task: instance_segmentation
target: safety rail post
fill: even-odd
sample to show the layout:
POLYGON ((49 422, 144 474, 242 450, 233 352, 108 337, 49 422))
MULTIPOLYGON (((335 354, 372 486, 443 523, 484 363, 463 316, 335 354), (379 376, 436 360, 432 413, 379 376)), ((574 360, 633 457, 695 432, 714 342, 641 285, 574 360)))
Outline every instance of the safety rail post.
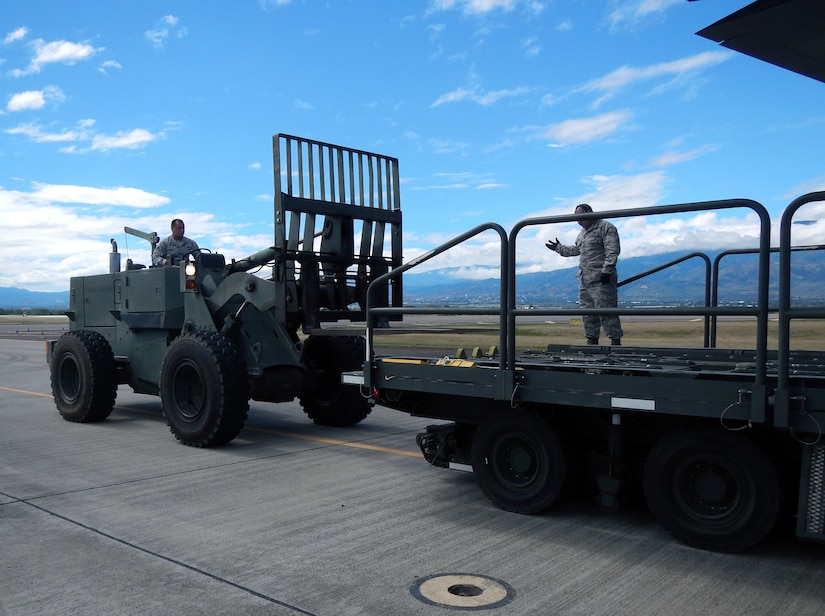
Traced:
POLYGON ((818 201, 825 201, 825 190, 805 194, 792 201, 783 212, 780 225, 779 299, 778 314, 779 321, 777 357, 777 385, 775 395, 775 413, 774 422, 777 427, 790 428, 790 321, 794 318, 825 318, 825 308, 794 309, 791 305, 791 254, 793 250, 791 244, 791 230, 794 213, 805 204, 818 201))
MULTIPOLYGON (((713 293, 711 303, 712 306, 718 306, 719 268, 720 263, 723 257, 734 255, 758 254, 759 249, 736 249, 722 252, 718 254, 713 263, 713 293)), ((812 245, 808 246, 792 246, 788 249, 792 252, 815 250, 824 250, 825 246, 821 245, 812 245)), ((714 322, 711 330, 713 333, 713 338, 710 346, 716 346, 716 320, 714 317, 714 322)), ((782 250, 778 247, 771 247, 769 253, 780 253, 782 250)))
MULTIPOLYGON (((693 258, 701 258, 705 263, 705 289, 704 306, 708 308, 711 304, 711 265, 709 257, 705 253, 695 252, 683 256, 674 260, 618 282, 617 287, 626 285, 679 264, 693 258)), ((711 318, 709 315, 704 315, 704 333, 703 342, 705 347, 715 346, 709 342, 711 336, 709 331, 711 318)))
MULTIPOLYGON (((714 307, 718 306, 719 276, 719 269, 721 260, 726 256, 732 255, 755 254, 759 254, 760 249, 734 249, 721 252, 714 258, 712 268, 712 289, 710 305, 714 307)), ((711 317, 712 324, 711 327, 712 336, 710 342, 710 347, 716 347, 717 323, 717 315, 711 317)), ((769 252, 774 250, 769 248, 769 252)))
POLYGON ((508 239, 505 229, 496 223, 483 223, 398 267, 376 278, 367 288, 366 301, 367 326, 366 333, 366 347, 364 369, 364 385, 369 388, 371 384, 370 364, 372 360, 372 353, 374 337, 374 317, 384 315, 425 314, 439 315, 460 314, 499 315, 499 369, 504 370, 504 346, 506 338, 505 321, 506 289, 508 288, 507 273, 509 269, 507 262, 508 256, 508 239), (500 270, 501 274, 499 307, 495 309, 441 308, 381 307, 373 306, 375 290, 382 284, 400 276, 405 272, 488 230, 497 232, 501 241, 500 256, 500 270))

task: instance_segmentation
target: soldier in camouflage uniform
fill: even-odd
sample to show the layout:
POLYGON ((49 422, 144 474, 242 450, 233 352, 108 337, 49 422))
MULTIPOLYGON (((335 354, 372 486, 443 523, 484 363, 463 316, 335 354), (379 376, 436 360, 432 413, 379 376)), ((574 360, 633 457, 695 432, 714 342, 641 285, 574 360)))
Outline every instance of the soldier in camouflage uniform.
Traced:
POLYGON ((172 234, 158 243, 153 250, 152 261, 154 266, 158 267, 178 265, 186 260, 187 255, 199 252, 199 248, 196 242, 189 238, 184 236, 185 226, 182 220, 177 218, 172 221, 170 226, 172 234))
MULTIPOLYGON (((579 220, 582 229, 573 245, 562 245, 558 239, 546 243, 546 247, 564 257, 579 256, 579 271, 577 275, 580 279, 579 300, 580 306, 586 308, 601 308, 616 307, 618 303, 616 262, 620 253, 620 241, 616 227, 606 220, 579 220)), ((602 316, 587 315, 583 317, 583 327, 588 344, 599 344, 599 332, 602 327, 610 339, 612 345, 620 345, 623 333, 618 315, 602 316)), ((589 204, 580 204, 575 209, 575 213, 579 214, 593 211, 589 204)))

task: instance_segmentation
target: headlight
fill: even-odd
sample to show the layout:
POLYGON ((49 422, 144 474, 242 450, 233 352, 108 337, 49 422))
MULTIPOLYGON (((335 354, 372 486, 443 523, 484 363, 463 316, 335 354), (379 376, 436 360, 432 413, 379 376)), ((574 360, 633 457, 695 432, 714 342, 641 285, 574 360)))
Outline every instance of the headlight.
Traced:
POLYGON ((192 290, 196 289, 197 285, 196 281, 197 267, 194 262, 186 262, 184 266, 185 280, 185 290, 192 290))

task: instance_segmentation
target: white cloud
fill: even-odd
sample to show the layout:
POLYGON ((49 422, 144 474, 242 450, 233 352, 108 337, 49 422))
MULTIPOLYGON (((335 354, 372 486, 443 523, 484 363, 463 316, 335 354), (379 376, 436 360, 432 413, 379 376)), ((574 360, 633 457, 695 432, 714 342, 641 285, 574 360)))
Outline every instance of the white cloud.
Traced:
POLYGON ((607 16, 607 21, 611 29, 616 29, 626 26, 633 26, 644 19, 660 15, 670 7, 684 4, 685 0, 623 0, 622 2, 614 3, 616 6, 607 16))
POLYGON ((23 27, 19 27, 5 36, 3 40, 3 44, 9 44, 13 42, 21 40, 27 36, 28 32, 27 28, 23 27))
POLYGON ((103 188, 64 185, 36 184, 30 192, 0 189, 0 214, 8 237, 0 246, 0 286, 15 286, 38 290, 67 290, 69 276, 108 272, 108 236, 124 226, 124 218, 114 219, 109 212, 112 206, 151 207, 168 204, 169 198, 126 187, 103 188))
POLYGON ((144 129, 133 129, 128 131, 121 131, 113 135, 95 135, 92 140, 90 150, 108 151, 114 149, 138 149, 157 139, 158 135, 152 133, 144 129))
MULTIPOLYGON (((624 259, 677 252, 684 254, 696 251, 714 252, 721 248, 730 249, 754 248, 758 246, 760 223, 758 216, 748 207, 700 212, 608 218, 620 231, 622 250, 618 268, 624 259)), ((664 171, 655 171, 635 175, 591 176, 580 180, 589 189, 579 195, 556 198, 552 207, 522 216, 520 221, 571 215, 577 203, 589 203, 596 212, 639 209, 674 203, 668 200, 667 187, 672 180, 664 171)), ((577 260, 563 258, 548 251, 545 246, 546 240, 556 238, 567 244, 572 244, 581 229, 575 222, 527 225, 515 236, 517 273, 543 272, 574 267, 577 260)), ((419 274, 443 268, 461 268, 461 277, 476 279, 495 277, 500 261, 500 243, 494 232, 486 232, 413 269, 410 273, 419 274)), ((793 245, 818 245, 825 230, 825 204, 817 202, 803 207, 794 219, 805 223, 793 225, 793 245)), ((451 235, 436 233, 424 236, 404 231, 404 261, 409 261, 452 239, 451 235)), ((794 188, 794 196, 808 189, 825 188, 825 180, 821 178, 803 186, 794 188)), ((772 220, 773 245, 778 245, 779 220, 772 220)), ((509 233, 519 220, 499 221, 509 233)))
POLYGON ((491 105, 505 98, 518 97, 528 93, 530 89, 522 86, 517 88, 483 92, 476 88, 469 89, 465 88, 459 88, 451 92, 442 95, 430 105, 434 108, 447 103, 459 102, 466 100, 477 103, 483 106, 491 105))
POLYGON ((436 154, 461 154, 467 151, 469 144, 465 142, 459 142, 440 139, 432 138, 428 140, 428 144, 436 154))
POLYGON ((532 36, 534 37, 528 37, 524 39, 520 42, 520 47, 524 52, 525 56, 529 57, 533 57, 539 55, 541 48, 538 41, 538 37, 532 36))
POLYGON ((62 40, 46 42, 40 38, 31 43, 35 54, 26 70, 13 70, 11 74, 18 77, 40 72, 43 67, 49 64, 58 63, 73 65, 80 61, 87 60, 105 48, 97 48, 85 43, 78 43, 62 40))
POLYGON ((258 0, 259 7, 266 11, 289 5, 292 0, 258 0))
POLYGON ((9 129, 4 130, 5 133, 13 135, 22 135, 37 143, 72 142, 87 138, 83 130, 67 130, 52 133, 44 132, 40 126, 32 123, 25 123, 9 129))
POLYGON ((465 0, 465 12, 470 13, 484 13, 499 9, 502 9, 506 11, 512 10, 517 5, 516 0, 465 0))
POLYGON ((36 110, 45 106, 45 98, 42 91, 25 91, 13 95, 6 106, 9 111, 36 110))
POLYGON ((98 71, 103 74, 108 74, 109 70, 116 69, 118 70, 122 68, 121 64, 113 60, 109 60, 104 62, 98 67, 98 71))
MULTIPOLYGON (((751 248, 757 245, 759 230, 758 217, 748 208, 691 213, 618 218, 610 219, 619 229, 622 248, 622 259, 675 252, 687 252, 725 248, 751 248)), ((593 189, 574 197, 560 200, 558 205, 527 217, 531 218, 570 215, 577 203, 589 203, 597 213, 621 210, 635 210, 667 203, 666 188, 670 180, 664 172, 656 171, 634 175, 592 176, 582 180, 593 189)), ((525 227, 517 238, 517 264, 520 273, 547 271, 575 266, 575 260, 561 258, 548 252, 544 245, 547 239, 558 238, 565 244, 573 243, 580 230, 577 224, 572 222, 553 225, 538 225, 525 227)))
POLYGON ((170 197, 134 187, 103 187, 34 183, 30 191, 0 189, 0 217, 4 222, 5 239, 0 245, 0 286, 45 291, 67 291, 70 277, 108 272, 108 255, 111 251, 110 238, 116 240, 124 261, 128 257, 146 265, 149 261, 149 243, 132 236, 127 236, 122 229, 127 226, 148 232, 155 231, 162 237, 167 233, 172 218, 185 218, 188 233, 202 246, 221 252, 229 258, 241 258, 273 243, 272 233, 242 234, 243 228, 215 220, 211 213, 173 209, 170 197))
POLYGON ((662 167, 677 164, 691 160, 703 155, 717 150, 719 146, 713 145, 705 145, 690 151, 678 152, 673 151, 665 153, 655 158, 651 163, 652 166, 662 167))
POLYGON ((56 132, 46 132, 39 125, 32 123, 25 123, 9 129, 5 129, 5 133, 13 135, 22 135, 37 143, 62 143, 69 142, 73 144, 59 150, 65 153, 83 153, 91 151, 100 151, 105 152, 117 149, 125 149, 132 150, 142 148, 153 142, 166 136, 166 131, 178 129, 175 124, 168 124, 163 131, 155 133, 145 129, 134 129, 116 132, 113 136, 94 132, 94 120, 86 119, 78 122, 75 129, 56 132), (85 147, 82 143, 89 143, 85 147))
POLYGON ((165 47, 167 41, 173 37, 179 39, 186 37, 188 33, 187 28, 179 26, 179 18, 172 15, 166 15, 159 20, 154 28, 146 31, 144 35, 156 49, 161 49, 165 47))
POLYGON ((720 51, 712 51, 699 54, 673 61, 660 63, 643 67, 633 67, 623 66, 602 77, 590 81, 585 84, 574 89, 574 93, 596 93, 601 95, 594 104, 594 107, 611 98, 623 89, 640 82, 649 80, 667 78, 674 79, 695 73, 703 69, 716 65, 733 57, 732 52, 720 51))
POLYGON ((595 117, 570 119, 546 127, 536 134, 533 138, 549 139, 551 147, 562 147, 574 144, 586 143, 603 139, 627 127, 632 117, 632 112, 622 110, 603 114, 595 117))
POLYGON ((29 110, 38 110, 43 108, 47 102, 61 102, 65 100, 65 96, 60 88, 54 86, 50 86, 42 90, 34 90, 22 92, 12 95, 7 106, 7 110, 13 112, 29 110))
POLYGON ((506 11, 512 10, 519 4, 525 4, 527 9, 533 12, 537 11, 541 3, 533 2, 521 2, 518 0, 432 0, 428 11, 433 12, 459 9, 466 14, 484 14, 500 9, 506 11))
POLYGON ((45 184, 35 183, 33 192, 29 194, 32 199, 39 201, 53 203, 96 205, 127 206, 137 208, 148 208, 161 206, 169 203, 170 199, 164 196, 151 193, 135 188, 123 187, 101 188, 84 186, 45 184))
MULTIPOLYGON (((434 175, 434 183, 429 185, 424 185, 417 183, 410 183, 407 190, 459 190, 463 189, 476 190, 480 190, 503 187, 506 185, 499 182, 493 177, 488 174, 482 174, 471 172, 441 172, 434 175)), ((438 147, 447 148, 447 144, 442 144, 438 147)), ((467 144, 458 144, 465 148, 467 144)))

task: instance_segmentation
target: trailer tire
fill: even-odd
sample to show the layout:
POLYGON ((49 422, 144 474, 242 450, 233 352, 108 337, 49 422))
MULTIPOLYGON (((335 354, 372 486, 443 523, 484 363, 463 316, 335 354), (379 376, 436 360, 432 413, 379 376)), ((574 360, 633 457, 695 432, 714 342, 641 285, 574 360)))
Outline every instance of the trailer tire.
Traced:
POLYGON ((227 337, 217 332, 194 331, 183 334, 174 340, 167 350, 161 367, 160 382, 160 396, 164 414, 171 432, 183 444, 196 447, 206 447, 222 445, 231 441, 240 433, 246 420, 249 404, 248 384, 243 360, 235 344, 227 337))
POLYGON ((676 431, 662 438, 648 456, 644 472, 644 489, 648 505, 661 525, 682 542, 697 548, 721 552, 740 552, 757 544, 773 530, 779 516, 781 501, 781 489, 777 469, 768 456, 756 445, 739 433, 725 432, 715 427, 695 427, 676 431))
POLYGON ((482 492, 495 504, 504 510, 527 514, 539 513, 553 505, 561 494, 566 481, 567 465, 566 458, 561 442, 550 425, 539 416, 525 411, 507 411, 490 417, 481 424, 474 437, 471 452, 472 465, 482 492))
POLYGON ((344 427, 357 424, 368 416, 372 409, 371 402, 362 396, 359 387, 342 384, 341 377, 342 372, 361 370, 365 355, 365 340, 360 337, 346 337, 315 335, 309 337, 305 342, 302 354, 302 362, 309 372, 308 382, 309 386, 299 395, 300 402, 306 415, 317 424, 332 427, 344 427))
POLYGON ((95 331, 84 330, 66 332, 55 343, 50 363, 50 371, 52 394, 59 413, 65 420, 80 423, 89 423, 103 421, 109 416, 114 406, 118 387, 115 359, 110 345, 103 335, 95 331))

